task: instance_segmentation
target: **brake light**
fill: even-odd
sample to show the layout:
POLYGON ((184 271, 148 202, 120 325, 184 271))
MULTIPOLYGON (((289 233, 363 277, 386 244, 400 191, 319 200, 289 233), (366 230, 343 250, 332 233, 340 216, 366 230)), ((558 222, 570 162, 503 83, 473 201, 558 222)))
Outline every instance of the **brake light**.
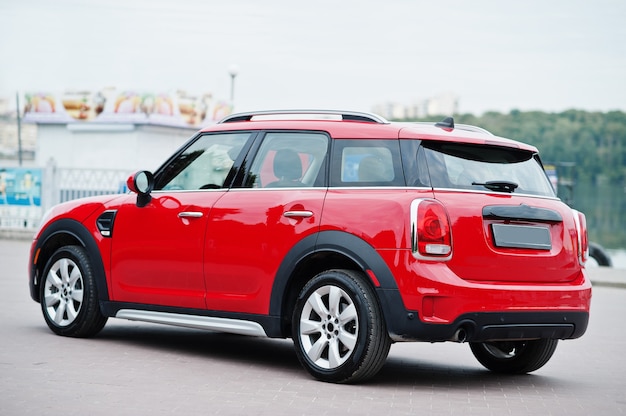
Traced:
POLYGON ((589 251, 588 233, 587 231, 586 218, 583 213, 576 210, 573 210, 576 227, 577 239, 578 246, 577 251, 580 264, 584 265, 588 259, 589 251))
POLYGON ((413 255, 418 258, 440 259, 445 260, 451 258, 452 251, 450 223, 446 209, 439 201, 431 199, 419 199, 413 201, 411 208, 412 245, 413 255))

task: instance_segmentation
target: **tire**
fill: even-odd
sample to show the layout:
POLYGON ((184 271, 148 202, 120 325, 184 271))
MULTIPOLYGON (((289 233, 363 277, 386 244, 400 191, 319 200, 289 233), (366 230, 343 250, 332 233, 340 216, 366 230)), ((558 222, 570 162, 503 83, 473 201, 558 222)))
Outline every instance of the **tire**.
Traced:
POLYGON ((600 266, 608 267, 612 267, 612 261, 610 256, 602 246, 596 243, 589 242, 589 256, 595 260, 598 264, 600 266))
POLYGON ((366 277, 361 273, 349 270, 329 270, 319 274, 306 284, 298 296, 292 317, 292 334, 297 357, 305 369, 314 377, 322 381, 341 383, 350 383, 367 380, 377 374, 384 364, 390 349, 391 341, 388 335, 382 313, 373 290, 366 282, 366 277))
POLYGON ((43 278, 40 284, 40 301, 44 319, 51 330, 58 335, 73 337, 89 337, 98 333, 106 325, 107 318, 100 312, 94 273, 88 256, 84 248, 79 246, 66 246, 57 250, 49 260, 44 270, 43 278))
POLYGON ((478 361, 485 367, 493 372, 507 374, 522 374, 534 371, 545 365, 553 355, 558 343, 558 339, 538 339, 540 340, 518 341, 502 341, 478 343, 470 343, 470 347, 472 352, 478 361))

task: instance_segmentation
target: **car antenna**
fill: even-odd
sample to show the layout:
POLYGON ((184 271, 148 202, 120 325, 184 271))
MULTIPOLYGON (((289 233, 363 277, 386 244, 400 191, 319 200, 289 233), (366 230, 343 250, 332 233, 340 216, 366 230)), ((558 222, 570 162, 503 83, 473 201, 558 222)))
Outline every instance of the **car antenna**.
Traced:
POLYGON ((442 121, 435 123, 436 128, 437 127, 444 128, 454 129, 454 121, 453 117, 447 117, 442 120, 442 121))

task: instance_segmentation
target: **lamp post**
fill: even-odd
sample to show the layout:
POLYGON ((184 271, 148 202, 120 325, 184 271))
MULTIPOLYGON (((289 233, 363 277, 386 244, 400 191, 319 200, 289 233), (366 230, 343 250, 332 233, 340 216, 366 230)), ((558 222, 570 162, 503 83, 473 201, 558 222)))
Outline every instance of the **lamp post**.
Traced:
POLYGON ((231 78, 230 99, 231 107, 234 108, 234 89, 235 79, 238 74, 239 69, 238 66, 233 64, 229 68, 229 74, 231 78))

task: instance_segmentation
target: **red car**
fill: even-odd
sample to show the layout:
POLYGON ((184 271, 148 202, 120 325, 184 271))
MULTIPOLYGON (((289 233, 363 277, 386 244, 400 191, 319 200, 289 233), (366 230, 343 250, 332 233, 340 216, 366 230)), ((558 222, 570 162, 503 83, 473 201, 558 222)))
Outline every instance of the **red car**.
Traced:
POLYGON ((47 213, 32 245, 28 271, 31 297, 40 303, 46 323, 55 334, 84 338, 98 333, 110 317, 260 336, 292 338, 299 361, 317 379, 333 382, 358 382, 374 376, 384 364, 392 342, 467 342, 478 361, 493 372, 526 373, 539 369, 551 358, 559 340, 582 337, 587 327, 592 287, 584 267, 588 251, 585 216, 557 199, 534 146, 494 136, 478 127, 455 124, 451 117, 439 123, 391 123, 378 116, 364 113, 323 111, 237 113, 200 131, 153 174, 143 170, 128 178, 130 193, 89 198, 60 204, 47 213))

